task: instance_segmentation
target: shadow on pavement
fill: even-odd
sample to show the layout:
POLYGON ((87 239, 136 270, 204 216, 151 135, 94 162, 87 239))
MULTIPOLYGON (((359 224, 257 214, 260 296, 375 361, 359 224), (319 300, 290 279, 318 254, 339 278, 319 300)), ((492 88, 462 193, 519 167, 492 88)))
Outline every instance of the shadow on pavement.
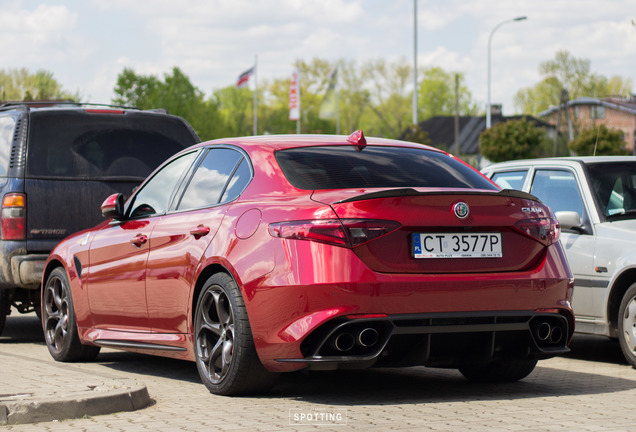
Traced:
MULTIPOLYGON (((399 369, 344 370, 324 372, 298 372, 280 375, 280 379, 270 392, 259 397, 293 399, 328 405, 374 405, 420 403, 438 403, 481 400, 508 400, 569 395, 599 394, 632 390, 636 384, 636 370, 633 379, 628 379, 542 366, 542 362, 528 378, 515 383, 475 383, 464 379, 458 371, 418 367, 399 369)), ((155 376, 183 382, 200 383, 196 365, 191 362, 112 350, 103 350, 95 362, 113 370, 143 375, 155 376)), ((567 357, 574 359, 622 365, 626 364, 617 342, 603 337, 576 335, 572 344, 572 352, 567 357)), ((0 343, 42 343, 43 339, 38 317, 25 315, 21 316, 10 316, 0 343)))
POLYGON ((467 381, 457 371, 432 369, 420 367, 405 369, 382 369, 358 371, 341 371, 301 374, 293 376, 284 376, 271 392, 270 397, 292 398, 320 404, 337 405, 369 405, 427 403, 440 403, 482 400, 486 401, 499 400, 503 401, 527 398, 598 394, 633 390, 636 384, 636 375, 634 380, 548 368, 538 366, 532 374, 522 381, 511 383, 478 383, 467 381))
POLYGON ((574 336, 570 346, 571 352, 564 357, 582 360, 603 362, 607 363, 628 365, 628 363, 622 353, 618 340, 602 336, 588 335, 577 335, 574 336))
POLYGON ((0 336, 0 343, 44 343, 44 336, 40 320, 35 313, 21 314, 15 310, 12 310, 12 313, 6 318, 6 322, 4 330, 0 336))

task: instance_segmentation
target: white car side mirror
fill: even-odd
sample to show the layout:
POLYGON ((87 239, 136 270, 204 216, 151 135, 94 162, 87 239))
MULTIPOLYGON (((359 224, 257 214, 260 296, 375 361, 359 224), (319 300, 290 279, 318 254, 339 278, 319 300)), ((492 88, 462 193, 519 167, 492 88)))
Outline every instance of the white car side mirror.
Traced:
POLYGON ((582 228, 580 215, 574 211, 557 211, 555 215, 561 226, 561 230, 573 230, 573 229, 578 231, 582 228))

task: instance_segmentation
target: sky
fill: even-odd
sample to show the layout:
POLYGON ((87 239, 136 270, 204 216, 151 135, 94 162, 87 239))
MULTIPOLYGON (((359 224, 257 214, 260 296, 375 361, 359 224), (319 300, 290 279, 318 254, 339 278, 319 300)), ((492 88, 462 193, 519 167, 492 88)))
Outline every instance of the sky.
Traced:
MULTIPOLYGON (((164 77, 176 65, 189 77, 191 82, 209 97, 214 90, 235 84, 239 74, 257 63, 259 80, 291 77, 295 61, 320 58, 335 62, 341 59, 355 60, 359 65, 368 60, 414 61, 414 0, 60 0, 54 1, 0 0, 0 69, 26 68, 33 72, 40 69, 50 70, 66 91, 79 92, 84 102, 110 103, 118 74, 130 67, 138 74, 164 77)), ((502 24, 491 36, 491 102, 503 104, 504 115, 514 115, 513 96, 519 90, 540 82, 539 63, 553 59, 557 50, 568 50, 573 57, 591 60, 591 71, 609 77, 616 75, 636 81, 636 1, 631 0, 417 0, 417 63, 420 68, 438 66, 450 72, 462 72, 473 99, 485 108, 487 99, 488 38, 497 24, 525 15, 527 20, 502 24)))

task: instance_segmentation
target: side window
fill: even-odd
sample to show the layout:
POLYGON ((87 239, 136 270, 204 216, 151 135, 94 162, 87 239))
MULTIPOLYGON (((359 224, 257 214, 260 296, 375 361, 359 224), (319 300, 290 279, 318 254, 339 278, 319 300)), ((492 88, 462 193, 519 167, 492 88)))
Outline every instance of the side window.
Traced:
POLYGON ((555 212, 562 211, 575 211, 580 215, 582 220, 586 220, 586 214, 584 209, 584 205, 576 179, 572 172, 564 170, 537 170, 534 177, 532 186, 531 193, 539 198, 555 212))
MULTIPOLYGON (((226 196, 230 196, 228 190, 233 189, 234 174, 239 164, 244 158, 240 152, 230 149, 221 148, 209 150, 195 172, 186 188, 180 201, 177 207, 178 210, 200 208, 215 205, 223 201, 227 201, 226 196), (228 182, 232 176, 232 182, 228 182)), ((239 195, 236 194, 232 199, 239 195)))
POLYGON ((237 198, 247 186, 251 179, 251 171, 248 163, 246 159, 243 159, 230 180, 222 197, 220 202, 228 202, 237 198))
POLYGON ((519 170, 517 171, 512 171, 495 173, 492 177, 492 180, 503 189, 511 189, 522 190, 523 185, 527 175, 527 170, 519 170))
POLYGON ((190 167, 198 152, 191 152, 180 157, 174 160, 164 167, 152 177, 134 197, 131 203, 129 217, 132 218, 162 214, 166 212, 170 203, 170 199, 175 188, 184 171, 190 167))
POLYGON ((7 173, 9 157, 11 150, 15 125, 15 118, 8 116, 0 117, 0 175, 4 177, 7 173))

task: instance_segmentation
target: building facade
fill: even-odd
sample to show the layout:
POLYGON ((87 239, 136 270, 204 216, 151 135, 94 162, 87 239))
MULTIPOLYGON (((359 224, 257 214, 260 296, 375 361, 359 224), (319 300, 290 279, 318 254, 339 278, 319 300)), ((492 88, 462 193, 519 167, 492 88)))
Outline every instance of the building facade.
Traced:
POLYGON ((630 98, 609 97, 601 99, 585 97, 567 102, 567 111, 569 118, 565 117, 566 109, 565 104, 558 107, 553 107, 537 115, 552 125, 556 125, 559 116, 559 131, 569 133, 572 138, 581 130, 603 125, 611 129, 620 130, 623 134, 626 148, 633 153, 635 152, 636 126, 636 98, 633 94, 630 98))

